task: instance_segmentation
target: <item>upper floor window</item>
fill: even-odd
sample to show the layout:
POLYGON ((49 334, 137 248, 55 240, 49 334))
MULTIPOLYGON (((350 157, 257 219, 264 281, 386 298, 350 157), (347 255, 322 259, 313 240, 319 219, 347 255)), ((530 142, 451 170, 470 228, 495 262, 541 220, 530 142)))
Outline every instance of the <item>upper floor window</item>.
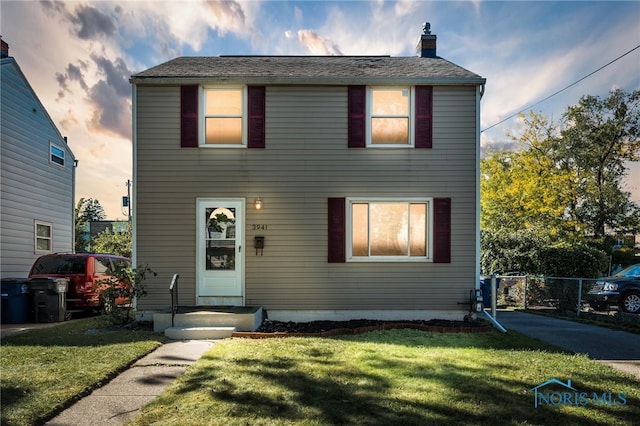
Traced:
POLYGON ((203 132, 204 138, 203 145, 220 146, 242 146, 246 145, 246 127, 245 123, 246 111, 246 91, 241 87, 217 87, 213 88, 205 87, 203 99, 203 132))
POLYGON ((368 125, 368 144, 378 146, 388 145, 391 146, 413 146, 411 110, 413 110, 412 105, 412 91, 410 87, 400 87, 371 87, 369 91, 369 101, 370 111, 368 125))
POLYGON ((44 253, 48 253, 52 252, 52 224, 50 223, 39 221, 35 221, 35 253, 39 254, 44 253))
POLYGON ((433 86, 377 86, 351 85, 347 89, 348 113, 348 148, 385 147, 395 147, 432 148, 433 142, 433 86))
POLYGON ((52 143, 50 143, 50 162, 64 167, 65 165, 65 150, 62 148, 52 143))

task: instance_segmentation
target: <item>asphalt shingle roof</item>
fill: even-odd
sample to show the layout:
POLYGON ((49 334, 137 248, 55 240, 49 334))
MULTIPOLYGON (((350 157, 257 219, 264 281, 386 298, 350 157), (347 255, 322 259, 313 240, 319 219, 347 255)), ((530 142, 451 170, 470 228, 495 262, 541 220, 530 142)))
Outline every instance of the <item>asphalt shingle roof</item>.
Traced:
POLYGON ((383 83, 444 84, 484 84, 485 80, 480 76, 442 58, 371 56, 222 56, 218 57, 179 57, 131 76, 131 82, 137 84, 165 84, 211 82, 229 82, 263 84, 306 84, 350 84, 383 83))

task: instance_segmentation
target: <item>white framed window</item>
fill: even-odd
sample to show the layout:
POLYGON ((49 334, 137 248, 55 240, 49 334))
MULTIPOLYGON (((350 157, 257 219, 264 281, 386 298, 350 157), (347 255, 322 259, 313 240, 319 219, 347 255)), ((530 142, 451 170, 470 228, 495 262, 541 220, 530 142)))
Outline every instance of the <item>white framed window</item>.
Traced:
POLYGON ((368 86, 367 95, 368 116, 367 121, 367 146, 376 147, 414 147, 413 117, 414 105, 414 88, 410 86, 368 86))
POLYGON ((202 135, 200 146, 209 147, 246 147, 247 139, 247 92, 246 87, 238 86, 216 86, 208 87, 202 87, 201 105, 202 117, 201 121, 202 135))
POLYGON ((388 198, 375 199, 365 198, 347 198, 347 260, 352 261, 432 261, 432 198, 414 198, 410 199, 388 198))
POLYGON ((52 252, 52 223, 46 222, 36 220, 34 223, 34 233, 35 239, 34 244, 35 250, 33 251, 37 254, 50 253, 52 252))
POLYGON ((50 143, 50 163, 63 167, 65 166, 65 150, 61 147, 51 142, 50 143))

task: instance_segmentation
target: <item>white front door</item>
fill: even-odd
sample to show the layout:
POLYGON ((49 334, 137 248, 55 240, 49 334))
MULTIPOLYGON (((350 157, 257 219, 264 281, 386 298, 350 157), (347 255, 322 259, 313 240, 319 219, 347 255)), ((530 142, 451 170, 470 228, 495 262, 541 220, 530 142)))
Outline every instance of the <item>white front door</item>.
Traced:
POLYGON ((243 287, 243 237, 245 203, 244 199, 202 199, 197 199, 197 291, 199 305, 242 305, 243 287))

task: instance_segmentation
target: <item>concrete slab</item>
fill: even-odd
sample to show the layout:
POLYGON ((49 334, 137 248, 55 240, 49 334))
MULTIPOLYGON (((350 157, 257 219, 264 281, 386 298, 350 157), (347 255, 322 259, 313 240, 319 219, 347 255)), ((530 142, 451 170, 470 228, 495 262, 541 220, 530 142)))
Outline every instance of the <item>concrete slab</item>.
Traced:
POLYGON ((122 425, 133 418, 140 409, 159 395, 176 379, 186 371, 187 367, 199 359, 216 343, 212 340, 185 340, 181 341, 169 341, 154 351, 137 361, 130 369, 126 370, 104 386, 95 390, 89 395, 80 400, 45 424, 55 426, 83 426, 91 424, 108 425, 122 425))
POLYGON ((150 402, 163 392, 170 383, 184 373, 186 366, 145 366, 141 367, 135 367, 125 371, 108 384, 96 390, 90 395, 82 399, 47 423, 47 425, 58 426, 98 424, 103 425, 121 425, 132 419, 142 406, 150 402))
POLYGON ((158 365, 188 365, 192 364, 196 361, 215 344, 215 340, 173 340, 164 344, 154 351, 137 361, 133 366, 158 365))

